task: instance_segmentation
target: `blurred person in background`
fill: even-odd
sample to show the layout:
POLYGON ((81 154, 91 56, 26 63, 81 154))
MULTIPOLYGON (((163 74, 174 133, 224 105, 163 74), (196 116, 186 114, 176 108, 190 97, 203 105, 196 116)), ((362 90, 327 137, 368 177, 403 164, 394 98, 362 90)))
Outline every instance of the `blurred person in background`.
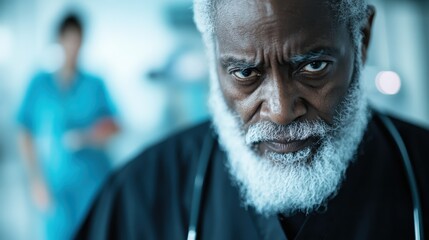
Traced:
POLYGON ((20 134, 20 143, 28 170, 31 193, 43 225, 40 238, 56 240, 69 239, 83 216, 93 196, 111 169, 111 165, 103 148, 106 143, 119 129, 114 119, 114 113, 109 95, 101 79, 79 70, 78 61, 79 51, 81 47, 84 31, 81 20, 77 14, 71 13, 65 17, 59 26, 57 36, 64 53, 64 61, 62 67, 56 72, 51 73, 41 72, 35 75, 28 88, 18 114, 18 120, 22 130, 20 134))

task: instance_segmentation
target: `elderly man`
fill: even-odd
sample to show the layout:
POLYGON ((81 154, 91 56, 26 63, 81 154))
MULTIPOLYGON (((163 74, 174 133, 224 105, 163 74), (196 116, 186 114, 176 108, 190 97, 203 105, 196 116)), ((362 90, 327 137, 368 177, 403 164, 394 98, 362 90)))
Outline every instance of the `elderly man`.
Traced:
POLYGON ((360 86, 360 73, 367 54, 374 9, 362 0, 195 0, 194 5, 196 23, 204 38, 211 65, 211 87, 210 104, 213 120, 181 133, 147 150, 114 175, 101 193, 76 239, 225 239, 408 239, 422 237, 423 230, 429 231, 429 192, 428 131, 372 111, 368 108, 360 86))

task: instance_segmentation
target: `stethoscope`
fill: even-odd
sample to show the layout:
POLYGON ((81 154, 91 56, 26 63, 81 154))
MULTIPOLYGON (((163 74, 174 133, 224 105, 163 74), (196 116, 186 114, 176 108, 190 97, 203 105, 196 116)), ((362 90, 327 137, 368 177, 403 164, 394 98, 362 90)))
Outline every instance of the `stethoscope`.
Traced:
MULTIPOLYGON (((424 240, 424 234, 421 204, 415 175, 406 147, 401 136, 391 120, 386 115, 378 113, 374 113, 376 117, 380 120, 382 124, 387 130, 394 141, 396 146, 400 152, 403 164, 405 169, 408 182, 411 192, 413 208, 413 216, 415 240, 424 240)), ((190 218, 188 230, 187 240, 195 240, 197 237, 198 229, 197 229, 201 206, 204 183, 209 162, 213 149, 214 143, 214 139, 211 134, 207 134, 203 142, 203 145, 201 153, 199 157, 199 162, 197 168, 197 173, 194 182, 194 188, 191 203, 190 214, 190 218)))

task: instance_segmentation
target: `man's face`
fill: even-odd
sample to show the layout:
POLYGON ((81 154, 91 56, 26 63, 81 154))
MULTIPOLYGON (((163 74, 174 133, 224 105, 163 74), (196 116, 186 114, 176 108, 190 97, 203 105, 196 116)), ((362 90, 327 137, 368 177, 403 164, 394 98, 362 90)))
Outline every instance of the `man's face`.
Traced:
POLYGON ((345 25, 335 21, 329 5, 323 0, 224 0, 216 5, 214 69, 211 83, 210 104, 214 124, 219 135, 219 140, 228 155, 228 169, 239 187, 245 204, 255 207, 258 212, 269 215, 281 212, 288 214, 298 211, 311 211, 327 201, 338 189, 347 167, 353 156, 362 137, 368 121, 366 103, 359 86, 360 65, 355 53, 354 44, 345 25))
MULTIPOLYGON (((296 122, 323 120, 327 123, 332 123, 336 108, 344 97, 349 87, 352 78, 354 58, 354 53, 351 39, 346 27, 336 22, 330 8, 325 1, 315 0, 275 0, 259 1, 237 0, 218 6, 216 28, 217 43, 216 50, 217 68, 220 86, 228 107, 241 118, 245 132, 253 124, 266 121, 282 125, 286 125, 296 122)), ((282 139, 258 141, 254 146, 259 155, 263 155, 270 152, 281 153, 290 153, 316 145, 318 138, 295 139, 290 135, 282 139)))

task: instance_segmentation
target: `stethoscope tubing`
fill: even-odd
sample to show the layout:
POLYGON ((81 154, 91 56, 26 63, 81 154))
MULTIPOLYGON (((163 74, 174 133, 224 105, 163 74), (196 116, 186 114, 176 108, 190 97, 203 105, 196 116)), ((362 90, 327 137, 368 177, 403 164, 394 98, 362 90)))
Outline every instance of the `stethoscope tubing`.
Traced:
POLYGON ((416 178, 408 152, 404 142, 397 129, 394 125, 392 121, 386 115, 382 114, 377 114, 378 118, 380 119, 384 126, 388 131, 395 143, 401 155, 402 162, 405 170, 411 193, 413 206, 413 211, 414 231, 416 240, 424 240, 424 235, 423 222, 422 211, 417 183, 416 178))

